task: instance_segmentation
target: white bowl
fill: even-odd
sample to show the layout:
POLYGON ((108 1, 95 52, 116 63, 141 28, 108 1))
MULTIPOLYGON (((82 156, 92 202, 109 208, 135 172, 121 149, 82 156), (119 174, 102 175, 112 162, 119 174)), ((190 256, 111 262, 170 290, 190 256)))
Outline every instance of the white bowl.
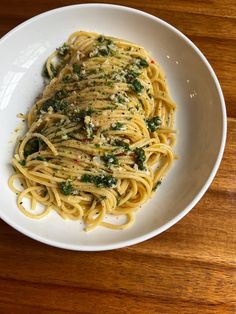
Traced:
POLYGON ((226 138, 226 111, 221 88, 214 72, 204 56, 193 43, 180 32, 165 22, 153 16, 130 8, 105 4, 85 4, 60 8, 37 16, 21 24, 0 40, 0 145, 1 149, 0 160, 0 199, 1 203, 0 217, 14 228, 28 236, 42 242, 55 246, 68 249, 94 251, 118 248, 141 242, 154 236, 166 230, 177 222, 190 211, 203 195, 209 186, 215 175, 222 157, 226 138), (88 30, 129 40, 143 45, 161 65, 166 74, 172 96, 177 104, 176 125, 178 132, 176 151, 181 159, 177 160, 153 198, 145 204, 137 214, 135 225, 128 230, 120 231, 113 231, 100 227, 89 233, 83 232, 83 226, 80 222, 66 221, 62 219, 53 212, 45 218, 38 221, 27 218, 17 208, 15 195, 9 190, 7 181, 12 171, 10 164, 16 136, 13 131, 19 123, 16 114, 20 112, 25 113, 33 103, 36 96, 42 91, 43 83, 41 76, 42 65, 49 54, 64 42, 70 34, 77 30, 88 30))

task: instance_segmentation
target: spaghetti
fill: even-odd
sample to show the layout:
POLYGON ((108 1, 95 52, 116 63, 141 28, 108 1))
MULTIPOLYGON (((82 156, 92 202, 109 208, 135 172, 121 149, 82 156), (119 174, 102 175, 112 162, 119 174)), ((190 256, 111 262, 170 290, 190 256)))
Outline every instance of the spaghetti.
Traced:
POLYGON ((169 94, 165 78, 159 66, 144 48, 124 40, 100 35, 95 33, 81 31, 72 34, 64 45, 56 50, 48 59, 45 66, 45 74, 50 78, 41 98, 34 105, 27 116, 28 129, 25 135, 18 141, 12 163, 16 173, 9 180, 9 187, 18 194, 17 204, 20 210, 28 217, 38 219, 47 215, 51 210, 55 210, 61 217, 76 220, 83 220, 88 231, 98 226, 102 226, 114 229, 126 229, 134 223, 135 213, 140 206, 149 199, 171 166, 175 157, 173 150, 175 142, 175 132, 173 128, 175 105, 169 94), (119 225, 105 219, 110 216, 126 215, 126 221, 119 225), (32 209, 28 210, 23 206, 23 197, 29 197, 32 209), (23 191, 17 190, 14 186, 15 179, 20 180, 23 191), (39 214, 35 211, 38 202, 45 207, 39 214))

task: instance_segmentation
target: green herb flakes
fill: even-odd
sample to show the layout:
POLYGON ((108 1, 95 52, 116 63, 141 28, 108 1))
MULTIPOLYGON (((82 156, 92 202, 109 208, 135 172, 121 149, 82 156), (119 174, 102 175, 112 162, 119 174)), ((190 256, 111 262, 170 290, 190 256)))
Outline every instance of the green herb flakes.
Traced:
POLYGON ((70 48, 65 42, 61 47, 57 48, 57 52, 59 56, 63 57, 67 55, 70 50, 70 48))
POLYGON ((125 151, 129 151, 131 150, 128 144, 129 143, 127 143, 122 140, 116 139, 115 141, 114 139, 113 145, 118 146, 124 148, 125 151))
POLYGON ((60 90, 56 92, 54 96, 50 98, 45 101, 40 109, 46 112, 48 111, 49 107, 53 107, 52 108, 55 112, 62 111, 68 106, 68 103, 62 98, 64 98, 69 94, 64 90, 60 90))
POLYGON ((59 187, 61 192, 65 195, 69 195, 73 194, 73 192, 74 190, 72 185, 70 181, 68 179, 67 181, 59 183, 59 187))
POLYGON ((107 154, 101 157, 101 158, 104 162, 106 166, 107 167, 111 167, 113 165, 118 165, 118 159, 115 155, 111 154, 107 154))
POLYGON ((120 122, 117 122, 111 125, 111 130, 121 130, 124 126, 124 124, 120 122))
POLYGON ((158 180, 156 184, 153 188, 152 191, 156 191, 159 186, 160 186, 162 182, 160 179, 159 182, 158 180))
POLYGON ((146 169, 144 165, 144 163, 146 159, 145 151, 141 148, 137 148, 134 150, 135 156, 135 161, 138 166, 138 169, 143 170, 145 170, 146 169))
POLYGON ((132 79, 131 85, 132 89, 137 93, 141 93, 144 88, 144 87, 140 82, 138 79, 134 79, 133 81, 132 79))
POLYGON ((19 161, 20 165, 25 166, 26 164, 25 158, 24 160, 19 161))
POLYGON ((41 161, 46 161, 46 158, 45 158, 41 156, 38 156, 34 159, 41 161))
POLYGON ((149 66, 148 62, 144 59, 140 58, 139 57, 136 61, 136 65, 140 68, 144 68, 149 66))
POLYGON ((75 63, 72 65, 73 73, 75 73, 79 78, 81 74, 81 66, 75 63))
POLYGON ((79 122, 83 120, 86 116, 91 116, 94 111, 90 108, 86 109, 82 109, 78 112, 73 112, 70 117, 70 120, 73 122, 79 122))
POLYGON ((160 117, 158 116, 154 116, 154 117, 150 119, 146 119, 146 123, 148 128, 150 132, 154 132, 158 129, 160 128, 162 122, 160 117))
POLYGON ((83 182, 96 184, 95 185, 98 187, 108 187, 113 188, 115 187, 117 183, 117 179, 110 175, 97 175, 84 174, 83 176, 82 174, 81 181, 83 182))

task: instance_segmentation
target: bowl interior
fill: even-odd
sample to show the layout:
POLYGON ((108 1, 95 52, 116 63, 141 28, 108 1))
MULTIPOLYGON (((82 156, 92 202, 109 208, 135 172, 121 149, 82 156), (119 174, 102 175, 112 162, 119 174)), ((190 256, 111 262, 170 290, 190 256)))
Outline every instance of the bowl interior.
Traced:
POLYGON ((41 241, 54 245, 66 248, 86 250, 98 250, 118 247, 138 242, 157 234, 166 229, 187 213, 203 194, 213 177, 220 160, 224 144, 225 130, 225 114, 220 90, 212 71, 200 53, 194 48, 193 44, 172 27, 160 20, 138 11, 122 7, 107 5, 81 5, 63 8, 48 12, 25 23, 6 36, 0 43, 0 146, 2 150, 0 157, 0 181, 1 201, 0 216, 11 225, 26 234, 41 241), (43 81, 41 77, 42 66, 50 53, 64 42, 70 34, 77 30, 87 30, 123 38, 143 45, 160 64, 166 74, 170 92, 177 105, 176 121, 175 126, 178 131, 176 151, 179 157, 153 198, 145 204, 136 216, 136 223, 132 228, 122 231, 114 231, 102 228, 98 228, 90 233, 84 233, 82 224, 78 222, 64 221, 53 212, 47 217, 39 221, 27 219, 17 209, 15 196, 8 188, 7 181, 12 171, 10 163, 15 140, 19 132, 14 132, 15 128, 19 126, 20 121, 15 115, 20 112, 25 113, 32 104, 43 88, 43 81))

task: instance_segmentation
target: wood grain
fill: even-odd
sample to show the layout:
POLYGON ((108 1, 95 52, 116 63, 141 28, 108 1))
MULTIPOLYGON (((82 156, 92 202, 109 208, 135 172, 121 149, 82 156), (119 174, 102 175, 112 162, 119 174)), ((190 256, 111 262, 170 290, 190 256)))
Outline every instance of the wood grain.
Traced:
MULTIPOLYGON (((130 247, 114 251, 94 253, 74 252, 53 248, 29 239, 0 221, 0 313, 133 313, 144 314, 148 313, 215 314, 236 314, 236 148, 236 4, 235 0, 199 1, 130 0, 126 1, 113 1, 113 3, 129 6, 146 11, 163 19, 175 26, 188 36, 203 52, 215 70, 224 92, 228 115, 228 135, 224 157, 219 170, 207 193, 189 214, 176 225, 164 233, 146 242, 130 247)), ((30 17, 53 8, 79 2, 77 1, 49 0, 33 1, 1 0, 0 5, 0 36, 30 17)))

